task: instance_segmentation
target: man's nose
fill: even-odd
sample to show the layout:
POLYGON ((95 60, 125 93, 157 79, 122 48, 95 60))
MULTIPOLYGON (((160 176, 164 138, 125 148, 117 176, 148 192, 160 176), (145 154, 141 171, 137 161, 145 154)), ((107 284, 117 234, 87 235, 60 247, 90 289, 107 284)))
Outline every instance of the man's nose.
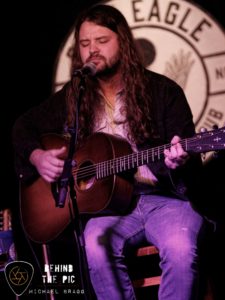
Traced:
POLYGON ((99 51, 99 50, 95 42, 91 42, 93 43, 90 43, 89 52, 91 54, 98 53, 99 51))

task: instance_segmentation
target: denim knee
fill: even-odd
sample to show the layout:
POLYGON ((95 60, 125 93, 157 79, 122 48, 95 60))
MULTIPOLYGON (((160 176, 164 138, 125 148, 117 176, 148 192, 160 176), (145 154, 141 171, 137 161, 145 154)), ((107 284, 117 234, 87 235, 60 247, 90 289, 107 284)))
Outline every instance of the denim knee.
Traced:
POLYGON ((165 262, 168 263, 176 269, 181 268, 184 270, 187 269, 191 268, 197 261, 197 246, 193 239, 192 239, 186 235, 181 234, 177 234, 170 237, 165 241, 164 242, 161 248, 160 254, 162 259, 162 265, 164 261, 165 262))
POLYGON ((120 256, 122 252, 122 241, 116 234, 109 226, 104 226, 103 223, 90 220, 90 221, 84 232, 85 238, 85 244, 87 257, 89 262, 95 261, 95 264, 102 265, 109 261, 112 256, 120 256))

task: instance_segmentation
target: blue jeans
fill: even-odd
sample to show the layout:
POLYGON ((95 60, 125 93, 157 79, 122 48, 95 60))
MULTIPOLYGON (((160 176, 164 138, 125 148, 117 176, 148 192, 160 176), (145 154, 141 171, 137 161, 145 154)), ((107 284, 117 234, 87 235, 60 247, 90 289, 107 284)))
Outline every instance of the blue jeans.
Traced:
POLYGON ((127 268, 124 260, 126 251, 131 247, 136 247, 146 241, 154 245, 159 249, 160 257, 160 266, 162 270, 162 278, 159 290, 159 300, 192 300, 197 299, 198 275, 198 250, 199 238, 203 228, 204 220, 198 213, 193 210, 189 202, 158 195, 141 195, 134 209, 128 214, 124 216, 100 216, 92 218, 87 222, 84 233, 86 245, 86 251, 92 285, 95 291, 98 300, 134 300, 135 296, 131 281, 127 272, 127 268))

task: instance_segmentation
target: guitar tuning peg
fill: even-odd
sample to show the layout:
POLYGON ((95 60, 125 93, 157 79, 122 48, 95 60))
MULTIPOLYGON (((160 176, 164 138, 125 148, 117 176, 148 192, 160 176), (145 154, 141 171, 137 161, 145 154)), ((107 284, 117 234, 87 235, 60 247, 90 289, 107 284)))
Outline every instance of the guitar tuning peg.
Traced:
POLYGON ((205 133, 203 132, 207 132, 207 129, 205 127, 201 127, 200 132, 205 133))

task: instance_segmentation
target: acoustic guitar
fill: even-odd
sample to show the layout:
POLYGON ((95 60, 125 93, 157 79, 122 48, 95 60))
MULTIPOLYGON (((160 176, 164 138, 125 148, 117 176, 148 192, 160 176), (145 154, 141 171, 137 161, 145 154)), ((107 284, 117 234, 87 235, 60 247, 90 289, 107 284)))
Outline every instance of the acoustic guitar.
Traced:
MULTIPOLYGON (((78 210, 82 214, 100 214, 107 211, 115 211, 119 213, 125 213, 130 204, 133 190, 133 173, 137 167, 143 165, 163 159, 165 149, 170 148, 171 144, 167 144, 137 152, 133 152, 128 142, 122 138, 104 133, 95 133, 87 139, 85 145, 76 152, 74 156, 74 166, 71 171, 74 181, 74 186, 76 193, 78 210)), ((46 243, 56 238, 69 224, 74 217, 73 206, 68 192, 67 198, 63 208, 56 207, 56 203, 53 191, 54 184, 48 183, 40 177, 29 185, 21 184, 21 190, 20 205, 22 222, 25 232, 31 240, 41 243, 46 243)), ((189 152, 200 153, 225 149, 225 127, 197 134, 191 138, 181 139, 181 143, 185 151, 189 152)), ((68 145, 68 141, 64 138, 58 135, 51 134, 43 137, 42 142, 44 149, 60 148, 63 145, 68 145)))

